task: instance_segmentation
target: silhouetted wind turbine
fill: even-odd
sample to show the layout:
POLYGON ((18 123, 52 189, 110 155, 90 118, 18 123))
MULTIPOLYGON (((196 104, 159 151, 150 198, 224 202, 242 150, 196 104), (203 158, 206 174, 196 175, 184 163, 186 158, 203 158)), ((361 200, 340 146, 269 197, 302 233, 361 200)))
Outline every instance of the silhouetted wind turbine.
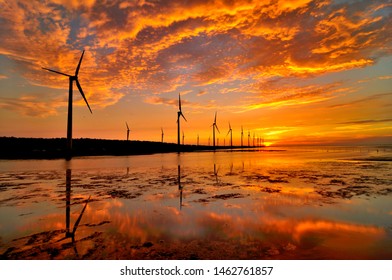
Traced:
POLYGON ((127 141, 129 141, 129 138, 130 130, 128 125, 126 121, 127 133, 127 141))
POLYGON ((161 141, 163 144, 164 140, 164 132, 162 127, 161 129, 161 141))
POLYGON ((180 93, 179 95, 179 110, 177 114, 178 114, 177 119, 177 126, 178 130, 177 128, 178 136, 178 148, 180 145, 180 117, 183 117, 184 120, 187 121, 185 117, 182 112, 181 106, 181 102, 180 93))
POLYGON ((211 125, 213 128, 213 146, 215 149, 215 128, 218 132, 219 134, 220 132, 216 123, 217 113, 216 111, 214 121, 212 125, 211 125))
POLYGON ((230 166, 230 170, 229 174, 232 175, 233 173, 233 161, 230 166))
POLYGON ((250 132, 248 129, 248 147, 250 147, 250 132))
POLYGON ((184 146, 184 140, 185 138, 184 131, 182 131, 182 143, 184 146))
POLYGON ((216 165, 214 162, 214 174, 216 181, 217 184, 219 184, 219 180, 218 176, 219 170, 219 165, 217 169, 216 167, 216 165))
POLYGON ((181 172, 180 165, 178 165, 178 188, 180 192, 180 209, 181 211, 183 204, 182 206, 183 192, 183 186, 181 184, 181 172))
POLYGON ((232 130, 230 122, 229 123, 229 128, 228 132, 226 136, 228 136, 230 132, 230 146, 232 147, 232 130))
POLYGON ((66 230, 65 237, 57 241, 58 242, 62 241, 68 238, 72 238, 72 244, 75 240, 75 234, 79 224, 81 220, 88 203, 90 201, 91 195, 90 195, 85 204, 74 225, 72 232, 70 230, 70 226, 71 206, 71 181, 72 173, 71 169, 67 169, 66 172, 66 230))
POLYGON ((197 146, 199 146, 199 133, 197 136, 197 146))
POLYGON ((243 147, 243 126, 241 126, 241 147, 243 147))
POLYGON ((72 107, 73 99, 73 81, 75 81, 77 87, 91 113, 92 113, 92 111, 85 96, 80 84, 78 80, 78 75, 84 53, 84 49, 83 51, 76 69, 74 75, 71 75, 50 69, 42 67, 45 70, 69 77, 69 88, 68 109, 67 131, 67 160, 71 159, 72 155, 72 111, 73 105, 72 107))

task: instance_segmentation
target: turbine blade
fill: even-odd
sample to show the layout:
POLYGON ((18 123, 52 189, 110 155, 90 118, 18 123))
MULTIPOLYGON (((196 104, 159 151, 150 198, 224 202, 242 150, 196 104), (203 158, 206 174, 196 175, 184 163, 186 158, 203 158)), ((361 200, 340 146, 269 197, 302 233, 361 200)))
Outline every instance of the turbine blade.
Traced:
POLYGON ((129 127, 126 121, 126 126, 128 131, 129 129, 129 127))
POLYGON ((186 122, 187 120, 183 114, 182 113, 181 111, 180 114, 184 119, 186 122))
POLYGON ((179 94, 179 111, 182 112, 181 106, 181 102, 180 93, 179 94))
POLYGON ((76 82, 76 84, 80 92, 88 107, 92 115, 92 111, 85 96, 83 91, 77 79, 75 80, 76 82))
POLYGON ((80 214, 77 220, 74 225, 72 233, 74 234, 72 235, 74 235, 80 222, 84 212, 91 197, 91 195, 90 195, 87 201, 80 214))
POLYGON ((217 112, 215 112, 214 124, 215 123, 216 123, 217 112))
POLYGON ((217 128, 218 133, 220 133, 218 126, 215 124, 216 130, 217 128))
POLYGON ((42 69, 52 72, 63 75, 69 77, 70 77, 72 76, 61 72, 46 68, 42 67, 42 69))
POLYGON ((226 136, 230 133, 232 129, 231 130, 231 125, 229 121, 229 128, 228 132, 226 136))
POLYGON ((83 50, 82 54, 77 67, 75 72, 75 76, 77 76, 79 71, 80 67, 83 57, 85 51, 83 50))
POLYGON ((68 238, 66 235, 65 237, 64 237, 60 239, 55 242, 56 243, 60 242, 68 238))

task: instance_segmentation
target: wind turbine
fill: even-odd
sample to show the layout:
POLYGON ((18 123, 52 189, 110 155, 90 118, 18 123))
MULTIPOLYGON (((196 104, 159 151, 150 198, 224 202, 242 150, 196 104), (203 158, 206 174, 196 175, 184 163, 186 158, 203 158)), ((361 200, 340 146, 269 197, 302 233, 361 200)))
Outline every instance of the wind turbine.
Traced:
POLYGON ((183 192, 183 186, 181 184, 181 172, 180 165, 178 165, 178 188, 180 192, 180 209, 181 211, 183 204, 182 206, 183 192))
POLYGON ((228 136, 230 132, 230 146, 232 147, 232 130, 230 122, 229 123, 229 128, 228 132, 226 136, 228 136))
POLYGON ((241 126, 241 147, 243 147, 243 126, 241 126))
POLYGON ((219 134, 220 132, 216 123, 217 113, 216 111, 214 121, 212 125, 211 125, 213 128, 213 146, 215 149, 215 128, 218 132, 219 134))
POLYGON ((219 179, 218 175, 219 171, 219 165, 217 169, 216 167, 216 165, 214 162, 214 175, 216 180, 216 184, 219 184, 219 179))
POLYGON ((182 145, 184 145, 184 140, 185 138, 184 131, 182 131, 182 145))
POLYGON ((181 102, 180 93, 179 95, 179 110, 177 114, 178 115, 177 118, 177 125, 178 143, 178 147, 180 147, 180 117, 183 117, 184 120, 187 121, 185 117, 182 112, 181 106, 181 102))
POLYGON ((72 113, 73 105, 72 107, 73 99, 73 82, 75 81, 76 85, 86 104, 91 113, 92 113, 92 111, 85 96, 80 84, 78 80, 78 75, 84 53, 84 49, 83 51, 76 69, 74 75, 71 75, 50 69, 42 67, 45 70, 69 77, 69 87, 68 108, 67 130, 67 160, 70 160, 72 156, 72 113))
POLYGON ((164 132, 162 127, 161 129, 161 141, 163 144, 164 140, 164 132))
POLYGON ((127 141, 129 141, 129 138, 130 130, 128 125, 126 121, 127 133, 127 141))
POLYGON ((248 147, 250 147, 250 132, 248 129, 248 147))
MULTIPOLYGON (((71 205, 71 181, 72 173, 71 169, 67 169, 66 172, 66 228, 65 237, 57 241, 58 242, 62 241, 68 238, 71 238, 73 244, 75 241, 75 234, 79 224, 86 209, 87 205, 90 201, 91 195, 90 195, 85 204, 74 225, 72 232, 70 231, 70 227, 71 205)), ((76 247, 75 250, 76 252, 76 247)))

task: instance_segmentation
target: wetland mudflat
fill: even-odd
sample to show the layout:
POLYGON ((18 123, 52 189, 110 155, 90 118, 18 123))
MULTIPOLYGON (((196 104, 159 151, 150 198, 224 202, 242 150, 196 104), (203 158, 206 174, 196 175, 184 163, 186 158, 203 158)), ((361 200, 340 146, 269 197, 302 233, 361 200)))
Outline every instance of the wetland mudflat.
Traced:
POLYGON ((62 160, 0 160, 0 255, 2 259, 370 259, 392 259, 392 166, 390 149, 328 148, 312 148, 267 149, 259 150, 159 154, 143 156, 97 157, 74 158, 69 162, 62 160))

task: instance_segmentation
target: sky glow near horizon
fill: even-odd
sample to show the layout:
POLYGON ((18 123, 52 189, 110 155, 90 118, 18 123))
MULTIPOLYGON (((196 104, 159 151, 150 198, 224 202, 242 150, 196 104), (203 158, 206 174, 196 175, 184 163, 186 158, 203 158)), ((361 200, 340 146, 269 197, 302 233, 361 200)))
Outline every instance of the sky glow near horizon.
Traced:
POLYGON ((249 134, 272 144, 303 143, 315 144, 370 139, 379 143, 391 143, 392 135, 392 1, 325 1, 321 0, 261 1, 209 1, 203 0, 181 1, 87 1, 65 0, 39 1, 0 1, 0 136, 37 137, 66 137, 68 79, 41 69, 46 67, 73 75, 83 49, 86 50, 79 74, 79 80, 93 111, 92 115, 74 86, 74 138, 88 138, 126 139, 126 122, 130 125, 130 140, 160 141, 163 127, 165 142, 176 142, 178 93, 181 93, 183 113, 189 122, 181 122, 186 144, 194 144, 199 134, 201 144, 205 144, 212 135, 212 125, 216 111, 220 145, 229 144, 229 121, 233 129, 233 144, 240 144, 241 125, 244 130, 244 142, 249 134))

